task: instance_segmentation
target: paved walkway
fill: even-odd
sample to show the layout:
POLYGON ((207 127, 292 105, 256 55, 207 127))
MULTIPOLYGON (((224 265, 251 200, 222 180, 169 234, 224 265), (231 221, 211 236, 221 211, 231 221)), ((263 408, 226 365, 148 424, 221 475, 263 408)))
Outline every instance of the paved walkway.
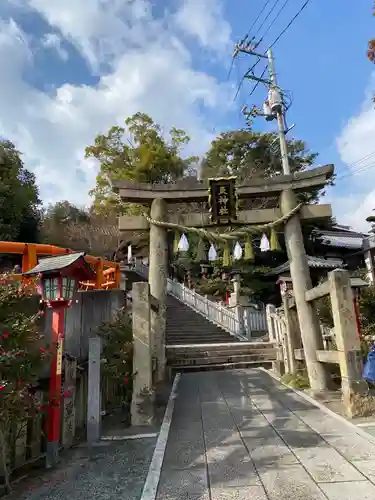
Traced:
POLYGON ((375 500, 375 443, 358 434, 351 427, 318 409, 290 390, 282 386, 264 372, 256 370, 238 370, 234 371, 185 374, 181 377, 158 489, 157 500, 228 500, 375 500))

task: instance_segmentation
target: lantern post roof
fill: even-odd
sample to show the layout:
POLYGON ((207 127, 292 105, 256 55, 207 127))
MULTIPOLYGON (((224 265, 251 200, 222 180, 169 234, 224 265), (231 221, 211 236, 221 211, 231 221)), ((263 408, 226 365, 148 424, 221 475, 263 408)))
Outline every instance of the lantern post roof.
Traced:
POLYGON ((76 252, 68 254, 40 259, 39 263, 34 268, 22 274, 25 276, 34 276, 41 273, 42 274, 50 275, 63 274, 77 275, 77 279, 89 279, 94 277, 95 273, 87 263, 84 258, 85 256, 85 252, 76 252))

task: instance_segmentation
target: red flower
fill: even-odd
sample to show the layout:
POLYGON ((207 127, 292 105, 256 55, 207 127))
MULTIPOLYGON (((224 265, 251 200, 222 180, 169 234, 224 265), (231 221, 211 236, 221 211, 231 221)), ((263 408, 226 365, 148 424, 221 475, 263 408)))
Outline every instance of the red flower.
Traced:
POLYGON ((18 382, 18 386, 22 385, 22 380, 18 380, 17 384, 18 382))
POLYGON ((45 349, 41 347, 39 349, 40 353, 45 353, 45 349))
POLYGON ((71 392, 69 391, 64 391, 63 396, 66 397, 70 397, 71 396, 71 392))
POLYGON ((6 389, 4 388, 7 386, 3 385, 0 385, 0 390, 6 389))
POLYGON ((4 332, 2 336, 4 339, 8 338, 9 337, 9 333, 8 332, 4 332))
POLYGON ((124 383, 128 383, 129 381, 128 377, 125 377, 124 379, 124 383))

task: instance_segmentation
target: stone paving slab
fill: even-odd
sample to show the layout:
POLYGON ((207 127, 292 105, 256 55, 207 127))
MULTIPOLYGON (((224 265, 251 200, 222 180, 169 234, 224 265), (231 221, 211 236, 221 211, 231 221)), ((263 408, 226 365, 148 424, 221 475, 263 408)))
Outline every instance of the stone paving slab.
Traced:
POLYGON ((322 489, 326 495, 329 500, 373 500, 375 497, 375 486, 369 482, 355 482, 347 483, 344 482, 340 483, 325 484, 321 485, 322 489))
POLYGON ((156 500, 188 499, 195 500, 243 500, 366 500, 375 498, 375 461, 371 452, 374 445, 350 427, 323 412, 291 390, 280 384, 260 369, 240 370, 183 374, 177 396, 156 500), (189 426, 189 414, 193 418, 189 426))

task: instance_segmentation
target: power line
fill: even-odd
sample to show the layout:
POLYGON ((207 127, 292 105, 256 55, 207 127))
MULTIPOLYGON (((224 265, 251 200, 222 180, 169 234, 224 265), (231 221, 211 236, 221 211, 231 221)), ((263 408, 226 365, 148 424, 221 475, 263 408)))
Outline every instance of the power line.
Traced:
MULTIPOLYGON (((260 31, 263 27, 276 7, 281 0, 275 0, 274 4, 273 5, 263 21, 255 33, 255 35, 260 32, 260 31)), ((255 37, 254 35, 253 40, 255 37)), ((257 47, 259 44, 258 42, 257 47)))
MULTIPOLYGON (((237 98, 242 87, 244 81, 247 75, 251 74, 260 61, 260 59, 258 59, 253 65, 242 77, 238 85, 235 96, 234 97, 233 102, 235 102, 237 98)), ((264 72, 263 75, 264 77, 264 72)))
POLYGON ((291 26, 294 22, 301 14, 310 2, 312 0, 306 0, 305 2, 300 9, 287 25, 278 36, 274 41, 269 47, 270 48, 274 47, 274 46, 280 39, 291 26))
POLYGON ((369 154, 364 157, 361 158, 353 163, 354 164, 349 165, 349 169, 350 168, 358 164, 359 164, 368 159, 371 157, 375 156, 375 151, 373 151, 373 152, 369 154))
POLYGON ((272 0, 267 0, 264 5, 263 7, 254 21, 249 29, 248 33, 245 38, 247 38, 249 35, 250 37, 251 32, 262 15, 266 8, 270 2, 272 0))
POLYGON ((337 178, 336 177, 336 181, 340 181, 340 180, 348 178, 353 176, 367 171, 370 170, 375 167, 375 162, 368 165, 363 166, 360 168, 354 170, 349 173, 343 175, 337 178))
POLYGON ((273 19, 270 24, 266 30, 263 34, 260 40, 257 44, 258 45, 261 43, 269 32, 272 27, 283 11, 286 7, 290 0, 285 0, 284 4, 282 6, 279 10, 275 17, 273 19))
POLYGON ((260 82, 263 78, 268 68, 268 65, 266 65, 261 75, 255 84, 252 90, 249 95, 250 96, 252 96, 258 86, 260 82))

